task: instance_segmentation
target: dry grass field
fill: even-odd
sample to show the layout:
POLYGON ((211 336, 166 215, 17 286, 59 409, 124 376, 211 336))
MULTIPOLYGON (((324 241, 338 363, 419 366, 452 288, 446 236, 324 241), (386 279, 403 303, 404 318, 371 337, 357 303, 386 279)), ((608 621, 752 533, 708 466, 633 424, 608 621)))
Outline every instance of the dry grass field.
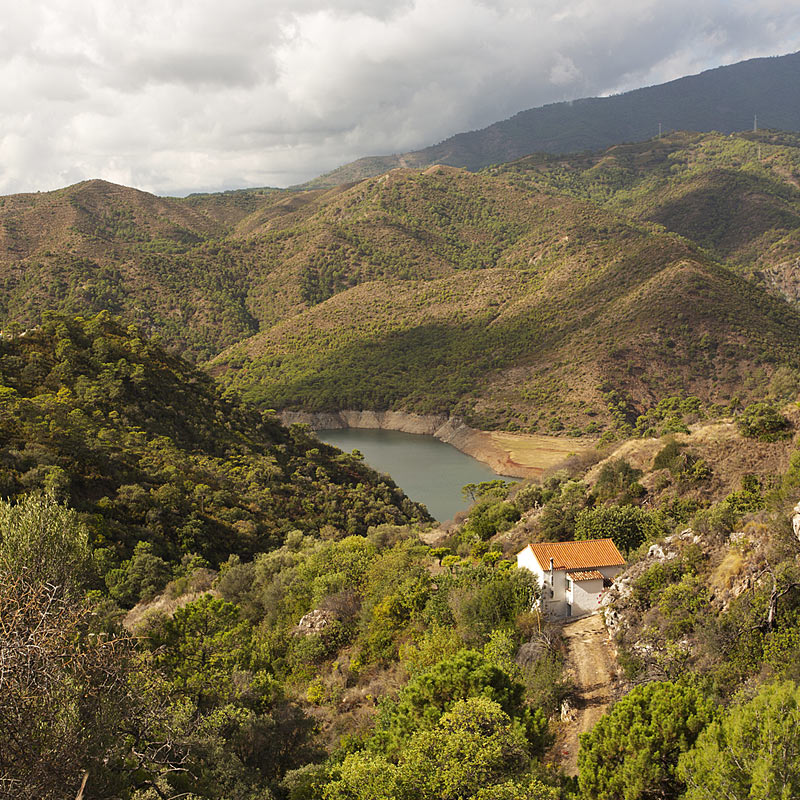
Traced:
POLYGON ((578 455, 594 449, 596 440, 582 439, 578 440, 551 436, 502 432, 493 432, 489 434, 491 442, 505 452, 513 464, 530 469, 539 474, 558 465, 571 455, 578 455))

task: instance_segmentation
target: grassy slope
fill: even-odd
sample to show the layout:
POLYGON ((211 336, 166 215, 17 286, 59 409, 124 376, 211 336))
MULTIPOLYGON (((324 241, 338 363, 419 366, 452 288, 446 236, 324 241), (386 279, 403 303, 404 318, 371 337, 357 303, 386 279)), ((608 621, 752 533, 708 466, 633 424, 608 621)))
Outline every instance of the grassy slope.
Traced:
MULTIPOLYGON (((720 266, 684 240, 623 219, 592 204, 541 191, 523 175, 476 176, 446 167, 423 172, 397 171, 340 193, 336 204, 318 213, 342 219, 350 208, 349 230, 371 231, 368 240, 411 261, 414 255, 399 232, 418 224, 425 233, 429 256, 425 279, 406 280, 400 260, 367 283, 343 291, 230 349, 213 363, 212 372, 267 405, 313 408, 369 407, 458 412, 482 427, 500 425, 530 429, 559 429, 560 425, 590 431, 609 417, 600 387, 612 386, 630 396, 641 409, 668 393, 693 391, 708 401, 727 401, 759 364, 773 362, 794 365, 800 324, 795 312, 720 266)), ((354 283, 375 273, 341 273, 354 283)))

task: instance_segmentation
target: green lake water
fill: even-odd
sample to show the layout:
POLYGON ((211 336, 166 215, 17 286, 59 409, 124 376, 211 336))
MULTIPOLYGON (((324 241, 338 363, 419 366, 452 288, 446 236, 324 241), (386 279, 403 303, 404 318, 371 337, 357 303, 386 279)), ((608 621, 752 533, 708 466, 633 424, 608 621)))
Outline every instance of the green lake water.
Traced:
POLYGON ((484 464, 433 437, 387 430, 363 429, 319 430, 316 435, 323 441, 348 452, 356 449, 363 453, 368 464, 381 473, 388 473, 413 501, 424 503, 433 517, 441 522, 452 519, 457 512, 466 510, 469 504, 462 496, 461 489, 465 484, 493 480, 501 477, 484 464))

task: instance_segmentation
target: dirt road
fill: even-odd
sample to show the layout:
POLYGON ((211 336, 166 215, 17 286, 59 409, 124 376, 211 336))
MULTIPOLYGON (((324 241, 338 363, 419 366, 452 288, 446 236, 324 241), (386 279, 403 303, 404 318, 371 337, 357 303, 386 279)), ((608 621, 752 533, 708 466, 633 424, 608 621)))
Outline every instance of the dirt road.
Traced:
POLYGON ((573 709, 556 744, 556 757, 567 774, 576 776, 579 735, 590 730, 603 714, 613 700, 617 671, 611 643, 601 616, 596 614, 564 625, 563 634, 567 649, 567 667, 569 675, 576 685, 577 695, 573 709))

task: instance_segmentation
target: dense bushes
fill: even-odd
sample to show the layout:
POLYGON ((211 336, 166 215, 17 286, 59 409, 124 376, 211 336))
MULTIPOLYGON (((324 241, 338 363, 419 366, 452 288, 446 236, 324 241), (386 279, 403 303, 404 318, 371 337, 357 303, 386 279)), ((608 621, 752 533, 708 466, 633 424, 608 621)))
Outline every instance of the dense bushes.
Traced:
MULTIPOLYGON (((514 657, 522 635, 516 621, 530 612, 536 585, 526 572, 465 560, 430 579, 436 559, 409 528, 383 525, 369 530, 369 535, 324 541, 293 530, 284 545, 247 563, 232 555, 216 580, 216 593, 191 594, 193 586, 210 586, 215 574, 198 558, 170 565, 141 544, 125 570, 107 571, 108 585, 119 594, 155 591, 168 572, 184 576, 171 582, 158 605, 135 616, 138 651, 116 628, 117 607, 99 593, 93 619, 80 600, 94 568, 86 532, 77 513, 35 496, 22 506, 0 505, 0 572, 6 569, 0 603, 13 650, 13 592, 20 575, 54 591, 69 591, 69 605, 50 603, 43 613, 56 615, 64 631, 41 627, 41 652, 54 648, 50 680, 35 697, 0 674, 0 763, 11 776, 34 759, 43 769, 30 769, 26 780, 35 795, 54 799, 80 775, 75 759, 90 767, 93 790, 113 785, 116 794, 146 800, 153 786, 164 796, 183 793, 220 800, 268 797, 282 785, 291 797, 359 796, 385 781, 396 797, 485 797, 489 787, 502 784, 504 796, 554 799, 553 790, 526 775, 533 759, 549 741, 546 713, 526 699, 528 687, 560 677, 546 649, 520 667, 514 657), (357 738, 339 732, 342 751, 323 762, 314 724, 300 705, 312 704, 320 718, 335 719, 345 693, 353 689, 350 703, 400 664, 407 664, 411 677, 394 702, 383 696, 381 724, 357 738), (9 699, 18 688, 38 706, 46 735, 10 714, 9 699), (46 745, 63 768, 50 770, 46 745), (81 656, 66 657, 77 642, 81 656), (297 626, 303 617, 314 620, 310 627, 297 626)), ((373 699, 355 701, 368 720, 373 699)))
POLYGON ((277 546, 291 530, 317 531, 328 525, 340 536, 365 532, 370 525, 428 519, 426 512, 409 501, 396 486, 358 460, 320 443, 308 430, 298 426, 288 431, 274 417, 222 399, 206 376, 103 313, 91 319, 48 316, 39 328, 25 335, 0 340, 0 383, 4 388, 4 412, 0 425, 4 446, 0 452, 0 488, 8 498, 40 487, 68 500, 91 521, 93 543, 100 546, 95 560, 117 600, 127 606, 160 590, 172 576, 166 562, 176 564, 183 555, 200 554, 214 566, 234 552, 245 556, 277 546))
POLYGON ((593 800, 647 800, 658 797, 678 797, 684 787, 677 772, 678 757, 690 748, 703 729, 713 718, 713 705, 700 691, 690 686, 664 682, 637 686, 607 713, 589 734, 582 734, 579 758, 579 785, 584 796, 593 800))
POLYGON ((407 739, 396 764, 379 754, 359 753, 348 755, 333 773, 334 779, 323 791, 324 800, 375 800, 379 798, 398 800, 487 800, 491 798, 507 798, 534 800, 556 800, 556 790, 524 774, 530 762, 530 749, 523 727, 503 711, 499 704, 486 697, 479 696, 457 701, 450 711, 443 714, 432 728, 420 730, 407 739))
POLYGON ((742 435, 767 442, 776 441, 789 436, 789 422, 774 406, 764 402, 759 402, 748 405, 737 419, 737 426, 742 435))
POLYGON ((602 507, 582 510, 577 516, 575 526, 575 538, 582 539, 611 538, 622 553, 633 550, 646 541, 668 533, 671 528, 664 516, 658 512, 650 512, 635 505, 602 507))
POLYGON ((469 517, 464 527, 462 537, 474 536, 481 540, 488 540, 496 534, 509 529, 520 517, 520 511, 516 504, 500 500, 484 499, 472 506, 469 513, 469 517))
POLYGON ((724 797, 733 800, 747 800, 756 797, 766 800, 780 800, 800 796, 800 750, 797 729, 800 722, 800 690, 793 682, 764 685, 754 699, 732 708, 700 734, 693 749, 681 756, 678 774, 687 787, 685 800, 705 800, 710 797, 724 797))

